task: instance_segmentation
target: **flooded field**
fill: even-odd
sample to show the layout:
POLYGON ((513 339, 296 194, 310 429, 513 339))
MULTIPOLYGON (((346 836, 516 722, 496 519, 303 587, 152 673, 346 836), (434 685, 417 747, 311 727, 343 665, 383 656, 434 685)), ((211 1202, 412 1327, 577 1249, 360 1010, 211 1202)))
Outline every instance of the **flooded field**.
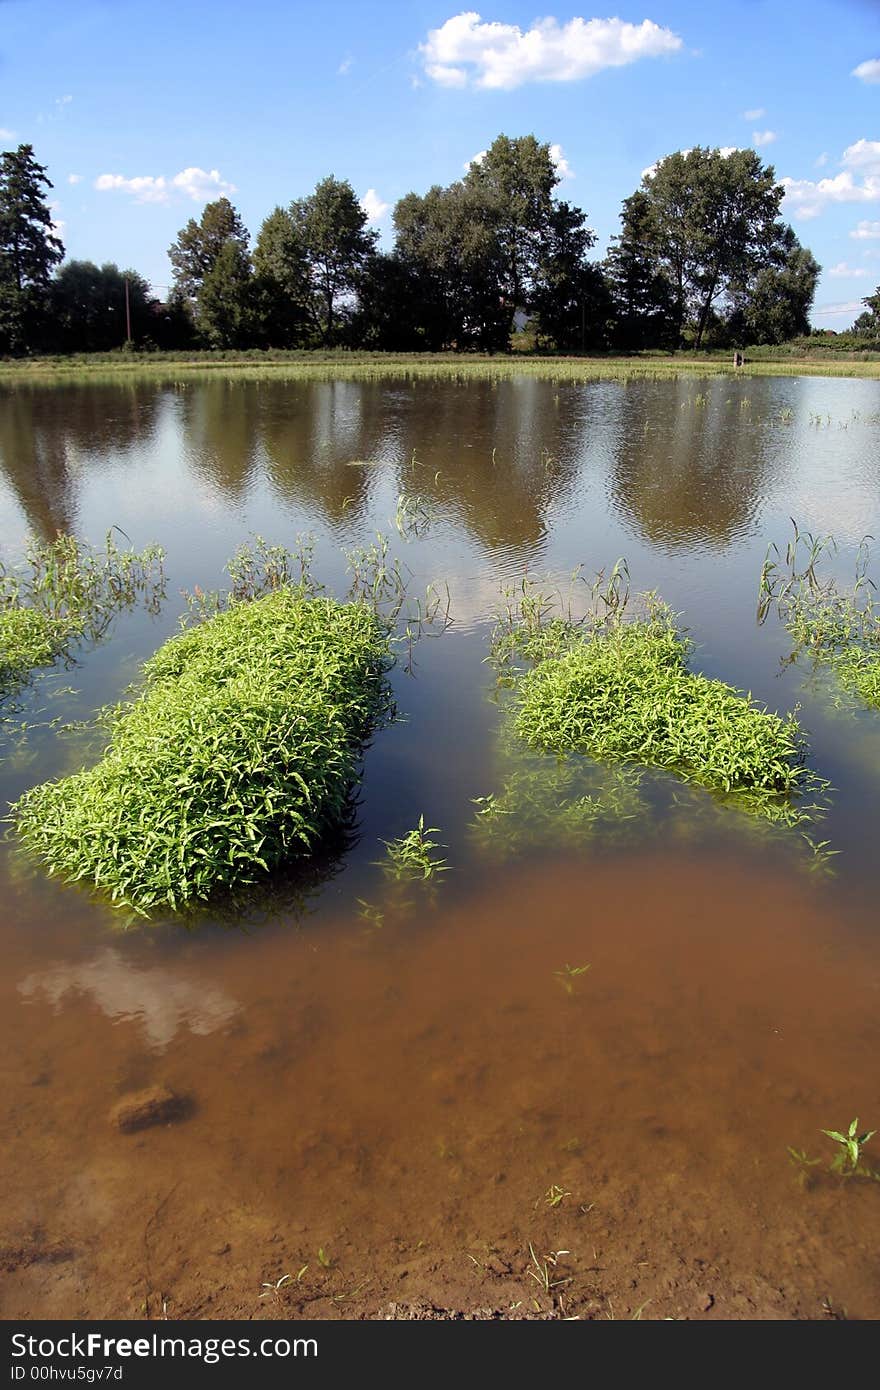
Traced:
POLYGON ((258 893, 235 914, 130 924, 82 890, 49 879, 6 843, 0 846, 0 1114, 0 1313, 4 1317, 284 1317, 877 1318, 880 1303, 880 1135, 865 1145, 865 1172, 830 1172, 837 1146, 821 1130, 880 1129, 880 933, 877 915, 876 809, 880 801, 880 715, 840 697, 832 677, 789 657, 793 642, 774 615, 757 624, 758 579, 768 542, 785 548, 792 524, 837 538, 825 569, 850 582, 860 539, 880 527, 880 382, 797 378, 557 383, 516 377, 502 381, 156 382, 0 390, 0 553, 14 562, 26 537, 70 532, 100 545, 109 527, 167 550, 165 601, 119 614, 104 641, 76 648, 76 663, 39 675, 1 735, 3 808, 36 783, 82 766, 101 750, 93 731, 55 729, 121 697, 144 659, 177 629, 185 590, 221 588, 225 563, 249 535, 287 545, 314 537, 313 575, 342 597, 351 579, 345 554, 386 535, 413 604, 431 586, 450 618, 397 643, 392 681, 399 718, 377 733, 365 757, 355 817, 344 840, 307 873, 258 893), (694 638, 693 669, 730 683, 784 714, 799 706, 813 769, 830 782, 825 819, 809 835, 835 854, 818 856, 799 828, 775 830, 655 773, 587 834, 560 815, 561 803, 593 793, 602 769, 518 748, 488 651, 496 616, 524 575, 568 595, 574 570, 607 570, 624 556, 634 591, 657 590, 694 638), (376 861, 423 816, 442 844, 448 872, 401 892, 376 861), (128 1132, 115 1121, 127 1096, 164 1086, 181 1099, 169 1122, 128 1132), (492 830, 479 812, 487 796, 505 801, 492 830))

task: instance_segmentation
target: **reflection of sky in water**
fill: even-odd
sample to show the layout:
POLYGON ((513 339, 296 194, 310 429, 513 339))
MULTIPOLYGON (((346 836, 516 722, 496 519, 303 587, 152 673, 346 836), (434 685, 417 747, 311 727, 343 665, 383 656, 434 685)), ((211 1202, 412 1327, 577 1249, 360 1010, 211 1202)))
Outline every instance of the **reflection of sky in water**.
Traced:
POLYGON ((27 976, 17 987, 27 1003, 48 1002, 57 1012, 70 995, 88 995, 113 1022, 135 1022, 141 1024, 147 1045, 157 1050, 165 1049, 182 1029, 187 1029, 195 1035, 207 1035, 227 1025, 241 1006, 221 989, 200 981, 192 983, 170 970, 159 967, 141 968, 130 964, 114 948, 107 948, 85 963, 55 963, 27 976))

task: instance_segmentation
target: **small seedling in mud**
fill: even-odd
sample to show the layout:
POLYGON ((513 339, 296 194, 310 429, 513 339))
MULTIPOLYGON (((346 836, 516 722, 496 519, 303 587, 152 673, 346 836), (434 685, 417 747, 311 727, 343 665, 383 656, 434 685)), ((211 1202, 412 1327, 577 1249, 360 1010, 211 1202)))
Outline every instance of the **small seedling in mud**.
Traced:
POLYGON ((277 1281, 271 1282, 263 1282, 262 1288, 266 1291, 260 1295, 260 1299, 275 1295, 276 1297, 284 1286, 291 1281, 292 1276, 288 1273, 280 1277, 277 1281))
POLYGON ((590 964, 579 966, 572 966, 567 963, 562 969, 554 972, 554 976, 569 995, 574 994, 574 986, 577 979, 582 976, 591 968, 590 964))
MULTIPOLYGON (((552 1208, 559 1206, 565 1197, 572 1195, 570 1191, 564 1189, 556 1184, 552 1184, 543 1197, 544 1202, 552 1208)), ((537 1207, 539 1202, 543 1200, 539 1198, 535 1205, 537 1207)))
POLYGON ((317 1254, 318 1259, 323 1268, 328 1269, 331 1267, 332 1263, 331 1257, 327 1255, 323 1247, 319 1247, 317 1254))
POLYGON ((443 846, 429 837, 439 832, 436 827, 424 827, 424 817, 420 816, 417 827, 396 840, 382 842, 387 847, 387 858, 380 864, 386 875, 396 881, 418 879, 431 879, 436 875, 446 871, 449 866, 445 860, 432 853, 443 846))
POLYGON ((797 1171, 797 1177, 801 1187, 806 1188, 809 1181, 809 1169, 821 1164, 821 1158, 810 1158, 804 1150, 798 1150, 791 1146, 786 1146, 790 1161, 797 1171))
POLYGON ((359 907, 359 911, 358 915, 368 924, 367 930, 376 930, 380 928, 384 925, 385 915, 384 911, 376 905, 372 904, 365 900, 358 898, 357 901, 359 907))
POLYGON ((858 1134, 858 1118, 854 1118, 850 1124, 846 1134, 824 1129, 821 1132, 841 1146, 831 1165, 832 1172, 847 1172, 846 1164, 849 1159, 849 1173, 855 1173, 858 1168, 862 1149, 877 1131, 868 1131, 858 1134))
POLYGON ((539 1260, 530 1241, 528 1247, 532 1264, 526 1271, 530 1275, 546 1294, 551 1294, 554 1289, 566 1285, 572 1281, 572 1275, 562 1279, 554 1279, 551 1274, 555 1270, 559 1258, 570 1253, 567 1249, 546 1254, 539 1260))

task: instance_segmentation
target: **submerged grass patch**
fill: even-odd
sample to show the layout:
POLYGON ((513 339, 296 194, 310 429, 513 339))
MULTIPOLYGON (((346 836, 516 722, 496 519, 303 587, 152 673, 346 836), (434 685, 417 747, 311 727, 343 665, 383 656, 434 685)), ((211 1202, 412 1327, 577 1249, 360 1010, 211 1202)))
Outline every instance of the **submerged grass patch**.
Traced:
POLYGON ((24 846, 60 877, 90 883, 115 902, 147 916, 157 909, 185 910, 227 889, 238 889, 259 882, 269 870, 311 853, 345 816, 364 741, 388 711, 388 626, 363 603, 341 603, 287 582, 271 593, 232 605, 166 642, 145 665, 142 692, 112 713, 109 746, 96 766, 28 791, 13 809, 13 820, 24 846))
POLYGON ((874 581, 869 577, 870 550, 867 537, 858 548, 854 588, 842 590, 833 577, 821 577, 821 560, 836 550, 834 539, 801 532, 794 522, 794 533, 783 555, 774 544, 768 550, 760 578, 758 618, 762 623, 773 606, 796 644, 790 660, 807 654, 815 665, 830 670, 846 696, 880 710, 880 611, 876 606, 874 581))
POLYGON ((515 724, 518 734, 535 747, 561 752, 582 752, 601 760, 669 769, 682 779, 727 794, 736 792, 752 809, 771 818, 786 818, 787 800, 805 779, 803 740, 796 719, 769 712, 723 682, 690 672, 686 664, 691 644, 677 631, 670 611, 658 604, 646 619, 600 627, 572 642, 564 653, 542 661, 522 678, 515 724))
POLYGON ((141 552, 121 548, 110 531, 102 552, 68 534, 47 543, 32 538, 27 545, 23 564, 9 569, 0 560, 0 698, 22 683, 35 668, 52 664, 59 656, 68 653, 75 640, 100 640, 115 614, 143 596, 149 608, 156 610, 164 594, 163 551, 154 545, 141 552))

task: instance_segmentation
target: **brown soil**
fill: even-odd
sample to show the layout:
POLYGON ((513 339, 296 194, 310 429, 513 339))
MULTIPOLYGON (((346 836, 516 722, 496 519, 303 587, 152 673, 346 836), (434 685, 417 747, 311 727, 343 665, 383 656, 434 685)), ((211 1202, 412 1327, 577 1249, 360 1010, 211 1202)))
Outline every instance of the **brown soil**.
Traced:
POLYGON ((857 918, 829 917, 820 890, 806 879, 738 865, 641 857, 622 863, 561 863, 509 873, 464 899, 442 885, 436 905, 373 931, 347 914, 247 937, 99 936, 85 903, 80 934, 51 916, 52 887, 28 899, 31 918, 10 931, 2 987, 0 1315, 9 1318, 592 1318, 875 1318, 880 1312, 880 1182, 828 1174, 834 1147, 818 1132, 861 1115, 867 1126, 880 1119, 878 1077, 880 946, 857 918), (170 1121, 124 1134, 107 1119, 127 1094, 158 1087, 193 1101, 170 1121), (789 1144, 825 1161, 799 1175, 785 1151, 789 1144), (591 969, 568 984, 557 971, 589 962, 591 969))

